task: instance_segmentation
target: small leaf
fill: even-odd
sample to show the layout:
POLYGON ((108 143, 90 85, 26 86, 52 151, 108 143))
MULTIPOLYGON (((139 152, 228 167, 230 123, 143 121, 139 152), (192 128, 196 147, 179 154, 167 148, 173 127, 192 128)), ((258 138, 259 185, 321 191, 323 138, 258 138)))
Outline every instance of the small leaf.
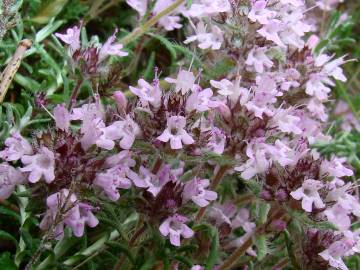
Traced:
POLYGON ((0 255, 0 269, 5 270, 16 270, 18 269, 15 264, 11 258, 11 256, 9 252, 5 252, 0 255))
POLYGON ((50 1, 46 1, 46 2, 41 8, 40 6, 40 10, 35 17, 31 18, 30 20, 36 23, 43 24, 48 23, 50 20, 58 15, 64 7, 68 1, 69 0, 52 0, 50 1))
POLYGON ((209 270, 213 269, 214 266, 218 259, 219 253, 219 236, 218 232, 216 228, 212 227, 211 230, 211 245, 209 254, 206 262, 205 269, 205 270, 209 270))
POLYGON ((14 244, 16 248, 18 244, 18 241, 10 234, 5 231, 1 230, 0 231, 0 239, 7 240, 9 240, 12 241, 14 244))

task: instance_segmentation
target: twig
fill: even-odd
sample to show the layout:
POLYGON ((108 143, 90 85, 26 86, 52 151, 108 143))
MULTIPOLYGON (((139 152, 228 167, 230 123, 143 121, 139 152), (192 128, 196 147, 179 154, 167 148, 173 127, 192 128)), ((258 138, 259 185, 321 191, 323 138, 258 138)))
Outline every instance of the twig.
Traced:
POLYGON ((10 61, 1 75, 0 90, 0 103, 2 103, 4 99, 10 85, 14 77, 20 66, 22 60, 26 51, 32 46, 32 41, 28 39, 23 39, 25 40, 20 41, 19 45, 16 50, 10 61))
POLYGON ((74 106, 76 103, 77 97, 79 93, 81 86, 83 82, 83 79, 82 78, 78 80, 76 84, 74 90, 73 88, 72 94, 70 98, 68 106, 68 110, 71 111, 71 110, 74 106))

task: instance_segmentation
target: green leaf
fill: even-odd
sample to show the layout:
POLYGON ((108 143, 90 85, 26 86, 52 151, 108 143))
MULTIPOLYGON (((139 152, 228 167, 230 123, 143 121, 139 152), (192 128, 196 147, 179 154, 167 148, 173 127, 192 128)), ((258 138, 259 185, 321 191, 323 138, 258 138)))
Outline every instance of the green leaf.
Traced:
POLYGON ((254 243, 257 248, 257 258, 259 261, 263 260, 268 253, 267 240, 265 235, 259 235, 255 237, 255 239, 254 243))
POLYGON ((18 244, 18 243, 17 239, 10 234, 5 231, 1 230, 0 231, 0 239, 12 241, 14 244, 16 248, 18 244))
POLYGON ((11 258, 11 256, 9 252, 5 252, 0 255, 0 269, 3 270, 16 270, 18 269, 15 264, 11 258))
POLYGON ((9 216, 13 217, 20 222, 21 220, 20 215, 14 211, 2 206, 0 206, 0 214, 9 216))
POLYGON ((39 12, 32 18, 30 20, 36 23, 40 24, 44 24, 49 22, 50 20, 58 15, 64 7, 68 1, 69 0, 49 0, 51 1, 46 1, 46 3, 41 6, 39 12))
POLYGON ((131 251, 127 246, 122 244, 118 242, 113 241, 109 241, 105 244, 111 246, 111 247, 115 247, 117 251, 119 251, 123 253, 129 260, 133 265, 135 263, 135 259, 134 256, 131 251))
POLYGON ((35 39, 35 43, 39 43, 42 41, 57 30, 65 21, 61 20, 57 21, 51 20, 49 24, 46 25, 46 26, 36 33, 35 39))
POLYGON ((205 269, 205 270, 209 270, 213 269, 214 266, 218 259, 219 253, 219 236, 218 232, 216 228, 212 227, 211 230, 211 245, 209 254, 206 262, 205 269))
POLYGON ((148 33, 148 35, 149 35, 156 39, 160 41, 160 43, 164 45, 169 52, 171 56, 172 60, 172 61, 176 60, 177 56, 176 49, 175 51, 174 44, 171 42, 166 38, 160 35, 155 34, 151 33, 148 33))
POLYGON ((293 249, 293 245, 294 245, 292 241, 291 242, 290 234, 286 229, 284 232, 286 242, 286 246, 288 254, 289 257, 293 267, 297 270, 299 270, 301 269, 298 263, 297 262, 295 254, 293 249))

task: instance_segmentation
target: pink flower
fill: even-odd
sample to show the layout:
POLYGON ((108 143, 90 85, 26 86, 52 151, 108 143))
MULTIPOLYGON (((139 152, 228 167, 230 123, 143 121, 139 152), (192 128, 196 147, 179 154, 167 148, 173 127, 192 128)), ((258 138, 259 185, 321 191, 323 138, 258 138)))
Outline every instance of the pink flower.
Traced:
POLYGON ((330 266, 340 269, 344 270, 348 270, 347 266, 346 266, 341 257, 346 256, 353 247, 355 243, 353 239, 346 237, 342 239, 333 243, 325 250, 318 254, 325 260, 328 261, 330 266))
POLYGON ((177 93, 181 91, 181 94, 184 95, 190 90, 194 87, 195 79, 195 77, 193 73, 192 72, 181 69, 178 74, 176 79, 170 78, 165 78, 166 81, 170 83, 175 84, 175 92, 177 93))
POLYGON ((291 192, 290 194, 294 199, 298 200, 302 200, 302 207, 306 212, 310 212, 312 211, 313 203, 315 207, 316 208, 321 208, 325 207, 325 205, 322 200, 318 192, 322 187, 323 189, 323 184, 319 181, 311 179, 307 179, 300 188, 295 191, 291 192))
POLYGON ((354 174, 352 170, 344 166, 345 161, 346 163, 346 158, 339 158, 335 156, 332 156, 330 160, 331 161, 329 161, 325 159, 322 161, 320 169, 320 173, 323 175, 328 175, 335 178, 341 178, 347 176, 351 176, 354 174))
POLYGON ((306 84, 306 89, 305 91, 308 95, 316 97, 317 99, 321 101, 325 101, 328 99, 328 95, 331 91, 331 89, 324 84, 323 81, 328 82, 326 83, 331 83, 328 79, 328 78, 318 73, 314 74, 311 74, 309 79, 306 84))
POLYGON ((63 104, 55 106, 53 111, 56 124, 56 126, 57 128, 66 132, 70 131, 69 130, 70 124, 70 115, 64 104, 63 104))
POLYGON ((226 141, 226 136, 223 131, 215 127, 213 127, 210 134, 211 134, 210 138, 209 138, 207 146, 209 150, 215 153, 220 155, 221 154, 224 152, 226 141))
POLYGON ((126 97, 122 91, 116 91, 113 93, 113 97, 116 103, 118 111, 123 112, 127 111, 126 110, 127 104, 127 99, 126 97))
POLYGON ((189 10, 184 12, 183 12, 185 16, 197 17, 198 18, 202 17, 206 17, 214 15, 218 14, 216 13, 228 12, 232 9, 228 0, 199 0, 193 2, 189 10))
POLYGON ((16 186, 16 185, 20 184, 24 182, 24 177, 22 173, 17 169, 13 167, 6 163, 1 163, 0 166, 0 200, 5 200, 10 197, 16 186))
POLYGON ((117 189, 130 189, 132 181, 128 177, 128 167, 120 165, 109 169, 106 172, 97 174, 93 184, 95 186, 102 188, 105 193, 111 200, 115 201, 119 199, 120 195, 117 189))
POLYGON ((20 159, 25 166, 26 167, 20 168, 20 171, 25 172, 30 172, 29 177, 29 182, 34 183, 38 182, 42 176, 47 183, 51 183, 55 178, 55 173, 54 175, 55 167, 55 160, 54 153, 44 146, 40 148, 37 154, 31 156, 25 155, 20 159))
POLYGON ((351 183, 349 183, 341 187, 330 190, 326 197, 326 201, 329 202, 337 202, 344 209, 348 211, 349 211, 356 216, 360 217, 360 203, 358 198, 357 197, 350 194, 352 188, 353 188, 351 183))
POLYGON ((148 102, 149 103, 156 108, 160 107, 162 94, 160 89, 158 83, 155 83, 155 85, 151 85, 143 79, 139 79, 138 82, 138 87, 135 87, 129 86, 130 91, 137 96, 138 96, 145 106, 148 102))
POLYGON ((212 89, 211 91, 210 87, 203 90, 199 89, 194 90, 193 92, 188 98, 186 102, 186 111, 189 112, 196 110, 199 112, 204 112, 210 109, 210 108, 214 108, 218 106, 219 105, 219 101, 212 100, 211 98, 213 95, 212 89))
POLYGON ((5 146, 6 146, 5 150, 1 151, 0 152, 0 158, 1 158, 7 161, 16 161, 22 158, 22 156, 27 155, 32 155, 33 151, 32 147, 29 142, 20 135, 20 133, 16 132, 15 132, 10 137, 5 140, 5 146))
POLYGON ((254 230, 256 226, 256 224, 252 222, 250 222, 250 213, 248 209, 244 208, 240 208, 237 214, 233 219, 231 225, 232 228, 235 229, 240 227, 243 228, 246 233, 250 232, 254 230))
POLYGON ((299 117, 290 114, 292 108, 284 109, 279 108, 271 119, 270 122, 270 126, 272 126, 276 127, 281 131, 285 133, 291 133, 298 134, 298 135, 302 133, 302 131, 298 126, 299 123, 301 119, 299 117))
POLYGON ((186 118, 182 116, 172 116, 167 119, 167 127, 163 132, 157 139, 163 142, 167 142, 170 141, 171 150, 172 149, 181 149, 182 147, 182 143, 187 144, 185 145, 193 144, 194 142, 193 138, 189 135, 185 129, 184 129, 186 125, 186 118))
POLYGON ((332 207, 325 210, 324 213, 327 218, 329 222, 333 223, 340 231, 348 230, 349 229, 351 225, 350 212, 349 210, 342 207, 341 204, 338 203, 332 206, 332 207))
POLYGON ((281 21, 277 19, 272 19, 265 25, 260 29, 256 31, 259 33, 259 34, 268 40, 272 41, 279 46, 283 48, 286 48, 285 44, 283 42, 280 38, 279 36, 279 32, 283 30, 283 25, 281 21))
POLYGON ((211 31, 210 33, 206 32, 206 28, 203 22, 203 21, 200 20, 196 27, 196 34, 191 36, 187 38, 184 42, 186 44, 193 42, 197 40, 199 44, 198 45, 199 48, 204 49, 209 49, 216 50, 220 49, 221 45, 223 41, 223 33, 221 29, 215 25, 211 27, 211 31))
MULTIPOLYGON (((171 13, 169 15, 161 17, 159 21, 157 23, 167 31, 172 31, 172 30, 181 28, 183 26, 179 23, 180 21, 180 17, 175 15, 183 8, 183 5, 179 7, 171 13)), ((161 12, 170 6, 176 1, 174 0, 157 0, 154 6, 153 11, 155 15, 161 12)))
POLYGON ((180 246, 180 237, 182 236, 185 238, 191 238, 194 234, 194 232, 184 223, 187 222, 187 218, 178 214, 176 214, 170 217, 169 217, 160 225, 159 229, 162 235, 166 237, 170 234, 170 241, 172 245, 176 246, 180 246))
POLYGON ((109 55, 114 55, 122 57, 128 55, 128 53, 121 50, 123 47, 123 45, 119 43, 114 44, 114 43, 116 39, 116 34, 118 30, 116 29, 113 34, 113 35, 109 37, 107 41, 102 45, 100 49, 98 59, 99 57, 99 62, 101 62, 106 59, 109 55))
POLYGON ((192 266, 190 270, 204 270, 204 267, 203 267, 199 265, 195 265, 193 266, 192 266))
POLYGON ((126 149, 130 149, 136 138, 140 133, 140 129, 138 125, 133 121, 128 114, 125 119, 121 121, 117 121, 113 122, 110 126, 106 127, 103 124, 100 128, 101 134, 96 141, 96 144, 100 147, 108 150, 112 150, 115 145, 114 141, 120 139, 120 143, 119 144, 121 148, 126 149))
POLYGON ((270 68, 273 66, 273 62, 270 59, 266 54, 267 48, 265 47, 258 47, 260 48, 252 49, 249 53, 247 59, 245 63, 246 65, 253 66, 256 72, 260 73, 264 73, 265 68, 270 68))
POLYGON ((210 218, 214 220, 216 224, 216 226, 220 226, 225 223, 231 225, 231 220, 235 214, 237 210, 235 205, 230 202, 228 202, 224 204, 213 203, 215 204, 208 210, 207 214, 210 218))
POLYGON ((126 3, 131 7, 138 12, 141 17, 143 17, 145 15, 147 8, 147 0, 126 0, 126 3))
POLYGON ((278 139, 275 143, 275 145, 271 145, 264 143, 264 138, 259 138, 249 143, 246 150, 246 153, 249 159, 243 164, 234 168, 237 171, 241 171, 241 177, 247 180, 251 179, 253 177, 257 174, 261 174, 266 172, 272 164, 272 163, 276 161, 282 166, 291 165, 294 161, 293 156, 294 154, 292 150, 278 139))
POLYGON ((185 185, 183 193, 183 199, 185 202, 191 200, 196 204, 201 207, 203 207, 207 206, 210 202, 211 201, 213 201, 217 199, 217 193, 213 191, 207 190, 206 189, 210 184, 209 180, 207 179, 200 179, 196 178, 187 182, 185 185))
POLYGON ((72 53, 79 49, 80 49, 80 34, 81 30, 80 27, 76 26, 72 27, 74 28, 69 28, 66 30, 66 34, 55 33, 55 36, 59 38, 65 43, 69 45, 72 51, 72 53))
POLYGON ((92 206, 85 203, 78 202, 77 198, 75 194, 70 194, 68 189, 63 189, 59 192, 51 195, 47 198, 47 204, 48 208, 47 212, 40 224, 40 228, 44 230, 49 229, 56 219, 58 215, 58 210, 63 209, 65 213, 63 220, 55 228, 55 238, 58 239, 62 238, 64 233, 63 231, 64 225, 70 227, 76 237, 83 237, 85 225, 88 225, 89 227, 93 227, 97 226, 99 222, 92 212, 93 208, 92 206))
POLYGON ((248 18, 251 20, 249 21, 255 22, 257 21, 261 24, 267 24, 269 23, 269 19, 273 18, 276 14, 277 13, 266 8, 267 2, 268 1, 260 0, 256 0, 258 1, 254 1, 251 9, 249 13, 248 14, 248 18))

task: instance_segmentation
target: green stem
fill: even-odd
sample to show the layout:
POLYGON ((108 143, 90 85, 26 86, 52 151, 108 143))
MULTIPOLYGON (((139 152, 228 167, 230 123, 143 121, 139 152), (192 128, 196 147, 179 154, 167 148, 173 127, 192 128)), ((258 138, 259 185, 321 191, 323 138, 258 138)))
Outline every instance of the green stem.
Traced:
POLYGON ((143 24, 143 25, 136 28, 129 34, 120 40, 120 41, 124 46, 128 44, 139 37, 144 34, 153 26, 163 17, 169 14, 182 4, 186 0, 177 0, 172 4, 165 9, 160 12, 143 24))

